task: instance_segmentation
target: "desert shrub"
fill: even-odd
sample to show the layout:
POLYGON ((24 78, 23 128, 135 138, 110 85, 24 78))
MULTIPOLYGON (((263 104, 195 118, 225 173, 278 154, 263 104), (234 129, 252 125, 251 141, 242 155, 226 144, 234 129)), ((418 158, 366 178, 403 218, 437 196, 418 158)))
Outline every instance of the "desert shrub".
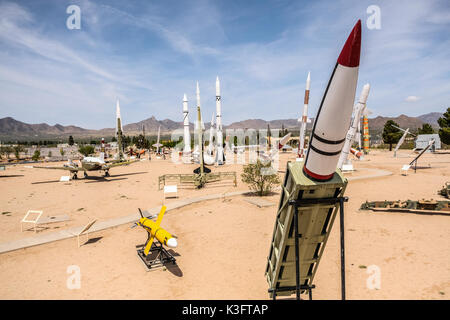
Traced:
POLYGON ((276 185, 281 184, 277 173, 272 170, 270 162, 264 165, 259 159, 256 163, 247 165, 243 167, 244 172, 241 174, 241 178, 244 183, 248 184, 250 189, 255 191, 259 196, 263 196, 269 194, 276 185))
POLYGON ((35 150, 34 155, 33 153, 32 160, 34 161, 38 161, 40 157, 40 152, 39 150, 35 150))
POLYGON ((91 145, 83 145, 85 146, 81 146, 78 151, 84 156, 86 157, 94 153, 95 150, 93 146, 91 145))

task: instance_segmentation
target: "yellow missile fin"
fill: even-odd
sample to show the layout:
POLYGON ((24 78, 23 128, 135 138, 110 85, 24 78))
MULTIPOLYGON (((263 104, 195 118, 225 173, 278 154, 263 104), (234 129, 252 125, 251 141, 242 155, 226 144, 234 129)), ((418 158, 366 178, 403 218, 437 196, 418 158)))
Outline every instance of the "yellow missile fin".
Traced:
POLYGON ((163 217, 166 210, 166 206, 163 205, 161 209, 156 222, 155 223, 155 230, 152 230, 150 238, 146 245, 144 250, 144 254, 147 256, 150 250, 155 237, 157 231, 161 223, 163 217))
POLYGON ((151 236, 146 245, 144 251, 145 256, 147 256, 151 248, 152 244, 154 240, 154 235, 151 235, 151 236))
POLYGON ((163 218, 164 214, 166 210, 166 206, 164 204, 161 209, 156 222, 156 226, 159 227, 163 218))

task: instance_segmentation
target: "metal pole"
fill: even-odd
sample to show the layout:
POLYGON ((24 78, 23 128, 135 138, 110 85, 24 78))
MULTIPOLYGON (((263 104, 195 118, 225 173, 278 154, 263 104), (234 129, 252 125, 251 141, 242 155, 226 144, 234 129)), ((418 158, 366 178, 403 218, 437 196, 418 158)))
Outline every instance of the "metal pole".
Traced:
POLYGON ((341 265, 341 298, 342 300, 346 300, 345 291, 345 250, 344 231, 345 233, 344 224, 344 198, 342 197, 339 199, 340 203, 340 233, 341 265))
POLYGON ((298 232, 298 209, 297 205, 294 205, 294 224, 295 238, 294 236, 295 242, 295 250, 296 270, 296 299, 300 301, 300 272, 299 253, 298 232))

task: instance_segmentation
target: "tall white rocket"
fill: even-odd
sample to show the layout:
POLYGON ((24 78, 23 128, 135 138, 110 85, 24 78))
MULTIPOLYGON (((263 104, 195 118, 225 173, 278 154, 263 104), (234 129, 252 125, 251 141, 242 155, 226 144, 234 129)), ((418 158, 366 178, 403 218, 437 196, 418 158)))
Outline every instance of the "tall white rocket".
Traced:
POLYGON ((224 153, 223 146, 223 136, 222 125, 221 116, 222 118, 221 111, 221 103, 220 82, 218 77, 217 75, 216 82, 216 140, 217 144, 216 161, 218 165, 222 165, 224 156, 223 158, 224 153))
POLYGON ((209 134, 209 142, 208 149, 207 151, 208 155, 212 156, 214 152, 213 140, 214 134, 214 113, 213 113, 210 125, 209 134))
POLYGON ((184 94, 183 101, 183 105, 184 125, 184 146, 183 153, 186 157, 187 156, 191 153, 191 141, 189 128, 188 107, 188 101, 186 95, 187 94, 184 94))
MULTIPOLYGON (((194 149, 193 153, 194 159, 195 162, 199 162, 199 158, 200 151, 199 140, 198 135, 194 135, 194 149)), ((199 129, 202 130, 204 129, 204 125, 202 120, 201 113, 200 114, 200 118, 198 118, 194 125, 194 132, 198 132, 199 129)), ((199 84, 197 80, 196 87, 196 97, 197 109, 201 108, 199 84)))
POLYGON ((307 77, 305 91, 304 100, 303 115, 302 113, 300 132, 299 138, 298 157, 303 159, 304 155, 304 149, 305 135, 307 124, 307 111, 309 102, 310 84, 310 72, 308 72, 308 76, 307 77))
POLYGON ((354 109, 354 116, 352 120, 351 124, 346 136, 344 146, 341 153, 337 166, 340 170, 347 159, 352 145, 355 138, 357 127, 366 104, 370 89, 370 84, 367 84, 363 88, 359 100, 354 109))
MULTIPOLYGON (((201 107, 200 98, 200 93, 199 84, 197 80, 196 89, 196 93, 197 107, 201 107)), ((200 119, 201 129, 203 130, 205 129, 203 121, 201 114, 200 113, 200 117, 201 121, 200 119)), ((199 121, 195 122, 198 123, 198 122, 199 121)))

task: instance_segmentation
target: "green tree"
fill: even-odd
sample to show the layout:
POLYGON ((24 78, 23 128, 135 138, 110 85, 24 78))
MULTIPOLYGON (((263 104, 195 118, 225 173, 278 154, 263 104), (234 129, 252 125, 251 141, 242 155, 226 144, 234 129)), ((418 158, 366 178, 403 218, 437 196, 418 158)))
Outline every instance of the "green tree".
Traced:
POLYGON ((450 108, 447 108, 447 111, 442 115, 444 116, 438 119, 438 123, 440 127, 439 131, 439 135, 442 142, 448 145, 450 145, 450 108))
POLYGON ((245 171, 241 174, 241 178, 244 183, 248 184, 250 189, 255 191, 259 196, 263 196, 268 194, 272 190, 274 186, 279 184, 280 182, 279 178, 276 172, 270 174, 271 166, 270 162, 264 164, 258 159, 255 164, 251 164, 244 166, 243 171, 245 171))
POLYGON ((84 145, 80 147, 78 151, 84 156, 86 157, 94 153, 95 149, 94 150, 94 146, 90 145, 84 145))
POLYGON ((60 148, 60 152, 61 156, 64 156, 65 153, 63 148, 60 148))
POLYGON ((384 126, 383 133, 382 131, 382 136, 384 143, 389 144, 389 151, 392 151, 392 145, 398 142, 402 135, 402 133, 399 128, 394 127, 394 125, 398 127, 398 126, 399 125, 392 120, 388 120, 384 126))
POLYGON ((18 144, 19 145, 17 145, 13 147, 14 151, 14 152, 16 159, 19 159, 20 155, 20 152, 23 152, 25 150, 23 146, 18 144))
POLYGON ((40 150, 35 150, 34 155, 33 153, 32 160, 34 161, 38 161, 40 157, 40 150))
POLYGON ((10 157, 10 153, 14 152, 13 151, 13 150, 10 146, 1 147, 3 148, 3 152, 6 156, 8 160, 10 157))
POLYGON ((52 152, 50 151, 49 150, 48 155, 49 158, 52 157, 52 152))
POLYGON ((434 132, 434 131, 431 125, 427 123, 424 123, 422 126, 422 128, 419 128, 418 131, 419 134, 433 134, 434 132))
POLYGON ((70 135, 69 138, 69 142, 68 142, 70 146, 74 145, 74 139, 72 135, 70 135))

